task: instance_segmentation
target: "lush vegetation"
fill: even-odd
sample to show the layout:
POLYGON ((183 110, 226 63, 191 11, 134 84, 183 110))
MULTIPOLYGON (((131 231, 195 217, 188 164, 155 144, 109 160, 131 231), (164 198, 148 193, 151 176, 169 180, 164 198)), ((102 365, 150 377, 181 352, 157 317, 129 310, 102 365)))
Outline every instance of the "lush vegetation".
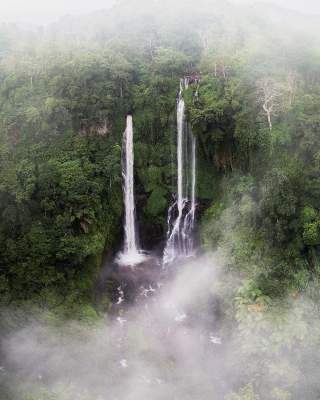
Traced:
POLYGON ((0 301, 3 306, 36 306, 64 316, 97 318, 94 309, 94 284, 105 253, 115 251, 121 243, 122 198, 121 183, 121 143, 126 113, 134 114, 137 206, 143 246, 151 249, 165 238, 166 214, 174 186, 175 110, 179 79, 186 75, 196 78, 185 93, 189 122, 198 142, 198 212, 201 238, 205 251, 217 251, 224 259, 226 273, 233 277, 232 284, 226 280, 222 289, 226 310, 226 322, 221 329, 232 325, 240 337, 254 333, 266 338, 262 343, 253 342, 250 349, 239 346, 251 365, 241 387, 226 399, 231 400, 275 399, 315 399, 319 390, 318 382, 294 380, 290 362, 302 366, 306 361, 305 356, 315 351, 320 336, 314 334, 304 346, 311 325, 310 312, 319 299, 320 255, 320 64, 318 20, 292 13, 284 26, 280 17, 284 11, 263 6, 251 10, 203 1, 204 14, 190 2, 166 8, 150 1, 142 7, 132 1, 121 3, 110 12, 76 19, 70 18, 45 31, 23 32, 14 27, 4 26, 0 29, 0 301), (264 393, 267 378, 275 368, 271 359, 294 348, 303 348, 275 372, 279 380, 271 393, 264 393), (271 326, 287 324, 293 309, 296 316, 295 325, 270 334, 271 326), (270 351, 263 364, 257 354, 270 351))

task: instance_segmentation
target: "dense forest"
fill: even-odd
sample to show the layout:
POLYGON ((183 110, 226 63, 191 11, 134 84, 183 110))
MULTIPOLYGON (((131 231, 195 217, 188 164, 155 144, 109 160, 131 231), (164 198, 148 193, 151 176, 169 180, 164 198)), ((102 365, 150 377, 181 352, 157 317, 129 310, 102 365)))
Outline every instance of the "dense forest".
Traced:
MULTIPOLYGON (((219 277, 209 282, 219 301, 219 334, 233 344, 228 352, 230 386, 215 397, 204 390, 202 395, 189 394, 152 398, 250 400, 317 400, 320 395, 319 373, 320 223, 320 19, 268 5, 244 6, 206 0, 177 2, 132 0, 119 2, 112 9, 80 17, 67 17, 45 28, 28 29, 8 24, 0 25, 0 332, 5 339, 33 320, 59 331, 71 321, 84 329, 98 329, 112 308, 112 287, 98 300, 96 294, 97 281, 106 259, 114 257, 122 242, 123 201, 121 166, 121 147, 126 115, 133 114, 134 133, 136 211, 142 248, 161 255, 166 237, 168 208, 175 190, 176 173, 176 106, 180 79, 188 76, 190 84, 183 94, 188 122, 197 140, 197 231, 200 254, 213 269, 219 270, 219 277)), ((89 392, 75 393, 72 389, 39 383, 25 386, 26 376, 0 370, 0 398, 4 400, 88 400, 109 399, 89 392)), ((109 398, 136 399, 145 397, 116 397, 109 398)))

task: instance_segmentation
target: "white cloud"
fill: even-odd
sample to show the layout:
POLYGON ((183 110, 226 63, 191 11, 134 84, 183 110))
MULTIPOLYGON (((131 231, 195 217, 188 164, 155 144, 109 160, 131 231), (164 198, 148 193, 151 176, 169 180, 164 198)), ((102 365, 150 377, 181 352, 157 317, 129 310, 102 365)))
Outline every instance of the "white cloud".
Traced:
POLYGON ((0 0, 0 21, 7 22, 13 22, 17 21, 35 23, 46 23, 51 22, 67 14, 75 15, 92 12, 93 11, 110 7, 111 4, 115 2, 114 0, 53 0, 4 0, 0 0))
POLYGON ((313 14, 320 14, 320 1, 318 0, 231 0, 232 2, 237 3, 244 3, 248 4, 255 3, 270 3, 275 4, 284 8, 296 10, 304 13, 313 14))
MULTIPOLYGON (((0 22, 23 22, 39 24, 46 24, 54 21, 67 14, 77 15, 91 12, 97 10, 107 8, 118 0, 0 0, 0 22)), ((230 0, 237 3, 250 3, 263 2, 276 4, 286 8, 298 10, 302 12, 320 14, 320 0, 230 0)))

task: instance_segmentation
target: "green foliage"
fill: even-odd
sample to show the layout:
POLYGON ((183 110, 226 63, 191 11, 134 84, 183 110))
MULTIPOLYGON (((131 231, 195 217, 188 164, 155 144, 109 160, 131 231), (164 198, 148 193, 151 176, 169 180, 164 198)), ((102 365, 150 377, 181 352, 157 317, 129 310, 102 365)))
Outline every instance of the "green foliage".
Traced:
POLYGON ((76 291, 78 299, 90 299, 92 284, 98 265, 91 272, 90 278, 83 284, 91 259, 113 245, 118 235, 118 225, 122 212, 120 165, 120 147, 116 145, 120 137, 116 133, 107 135, 108 127, 112 119, 115 126, 119 123, 113 116, 114 111, 102 98, 107 95, 100 90, 100 102, 93 100, 92 95, 99 83, 99 79, 103 80, 108 91, 114 85, 109 66, 104 66, 98 56, 90 56, 77 65, 63 60, 50 60, 49 67, 34 79, 31 88, 27 70, 20 72, 7 78, 0 88, 1 98, 2 133, 0 139, 2 175, 0 179, 1 213, 0 235, 1 249, 0 257, 1 285, 6 301, 35 299, 55 308, 52 292, 59 298, 68 296, 68 290, 72 290, 70 279, 76 272, 75 286, 79 285, 76 291), (44 103, 38 100, 44 95, 44 103), (117 202, 110 201, 118 196, 117 202), (83 117, 79 117, 80 107, 83 117))
MULTIPOLYGON (((50 311, 46 316, 53 324, 62 317, 80 320, 89 325, 97 323, 99 316, 92 305, 94 286, 104 252, 114 250, 120 244, 122 215, 121 142, 127 112, 133 113, 135 137, 135 183, 138 216, 151 246, 163 240, 166 227, 166 212, 175 188, 176 120, 176 98, 179 88, 179 79, 187 75, 194 81, 184 93, 188 120, 197 140, 197 198, 201 240, 206 251, 217 250, 225 261, 227 271, 236 275, 238 281, 226 284, 233 285, 228 310, 228 317, 238 333, 234 358, 237 363, 237 350, 247 363, 242 383, 251 382, 225 398, 229 400, 289 400, 291 392, 298 398, 314 400, 318 394, 315 383, 307 381, 307 373, 299 388, 299 367, 307 360, 294 349, 303 347, 311 324, 306 316, 315 314, 311 306, 298 301, 303 292, 319 301, 320 257, 320 115, 319 38, 318 21, 296 15, 285 24, 272 8, 251 8, 203 0, 195 5, 192 1, 162 3, 150 1, 124 1, 109 12, 71 20, 67 18, 43 34, 28 32, 9 26, 0 27, 0 304, 50 311), (264 95, 272 90, 271 127, 264 107, 264 95), (264 376, 271 377, 274 387, 258 387, 264 376), (287 298, 294 304, 293 315, 288 314, 287 298), (292 358, 282 357, 282 351, 290 354, 292 358)), ((28 400, 68 399, 68 388, 62 388, 60 393, 30 394, 28 400)), ((102 309, 108 310, 109 300, 106 296, 102 309)), ((306 351, 315 352, 315 347, 309 346, 306 351)), ((319 337, 311 339, 318 345, 319 337)))
POLYGON ((252 384, 249 384, 240 389, 238 393, 233 393, 225 397, 225 400, 259 400, 259 396, 256 395, 253 388, 252 384))
POLYGON ((187 68, 189 60, 185 53, 177 51, 172 49, 164 48, 159 48, 156 53, 154 60, 154 66, 155 72, 165 76, 179 76, 183 75, 187 68))
POLYGON ((303 231, 302 236, 305 244, 311 246, 315 246, 320 245, 320 217, 318 211, 312 207, 306 206, 302 211, 302 217, 303 231))
POLYGON ((88 298, 97 269, 88 267, 94 258, 96 264, 104 250, 110 250, 121 238, 122 199, 120 161, 121 155, 121 139, 127 112, 134 113, 137 210, 141 223, 154 243, 163 239, 166 227, 166 213, 175 187, 176 119, 176 99, 180 77, 188 74, 194 81, 184 93, 189 123, 197 139, 197 195, 199 215, 203 215, 201 234, 206 249, 218 248, 229 258, 230 268, 245 272, 264 294, 271 297, 287 290, 303 290, 317 271, 320 241, 319 198, 320 194, 319 163, 320 156, 319 117, 318 35, 312 24, 301 28, 300 37, 310 40, 308 51, 288 39, 296 34, 291 26, 284 27, 271 17, 263 24, 254 12, 241 7, 241 17, 235 18, 239 9, 204 3, 208 19, 190 3, 161 9, 156 4, 145 2, 143 8, 123 2, 117 11, 86 18, 88 29, 76 20, 73 24, 76 40, 66 35, 61 27, 40 40, 33 31, 24 36, 14 28, 1 28, 0 105, 0 246, 0 272, 2 297, 23 300, 51 293, 77 276, 81 294, 88 298), (274 99, 271 132, 263 105, 263 90, 274 90, 274 99), (185 21, 183 30, 177 24, 177 15, 185 21), (156 15, 146 26, 147 13, 156 15), (213 25, 210 15, 219 23, 213 25), (119 30, 117 23, 127 27, 119 30), (123 25, 124 16, 130 17, 123 25))
POLYGON ((167 201, 165 197, 166 193, 167 192, 160 188, 155 188, 152 192, 148 200, 146 211, 150 216, 155 216, 160 214, 164 214, 167 208, 167 201))

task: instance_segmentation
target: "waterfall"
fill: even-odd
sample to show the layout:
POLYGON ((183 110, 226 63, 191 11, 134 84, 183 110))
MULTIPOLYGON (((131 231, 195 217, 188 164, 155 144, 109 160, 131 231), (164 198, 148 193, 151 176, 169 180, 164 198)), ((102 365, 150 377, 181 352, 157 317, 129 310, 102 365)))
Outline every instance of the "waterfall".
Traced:
POLYGON ((124 224, 124 236, 125 234, 123 252, 118 255, 117 262, 122 265, 134 265, 143 261, 145 257, 143 252, 138 247, 138 236, 136 228, 135 211, 134 180, 134 162, 133 139, 133 120, 131 115, 127 115, 126 128, 123 136, 122 157, 123 194, 124 194, 125 217, 124 224))
POLYGON ((124 190, 125 216, 125 252, 133 254, 137 252, 136 236, 135 219, 135 211, 134 188, 134 164, 133 141, 133 127, 132 116, 128 114, 127 119, 127 124, 126 129, 124 135, 122 162, 123 168, 124 190))
POLYGON ((164 250, 163 259, 164 265, 169 264, 177 258, 191 256, 194 251, 194 244, 193 235, 195 222, 196 202, 196 139, 192 134, 185 117, 185 103, 183 97, 183 90, 188 88, 189 81, 186 79, 180 81, 180 89, 177 108, 177 193, 176 200, 170 207, 168 213, 168 221, 167 242, 164 250))

